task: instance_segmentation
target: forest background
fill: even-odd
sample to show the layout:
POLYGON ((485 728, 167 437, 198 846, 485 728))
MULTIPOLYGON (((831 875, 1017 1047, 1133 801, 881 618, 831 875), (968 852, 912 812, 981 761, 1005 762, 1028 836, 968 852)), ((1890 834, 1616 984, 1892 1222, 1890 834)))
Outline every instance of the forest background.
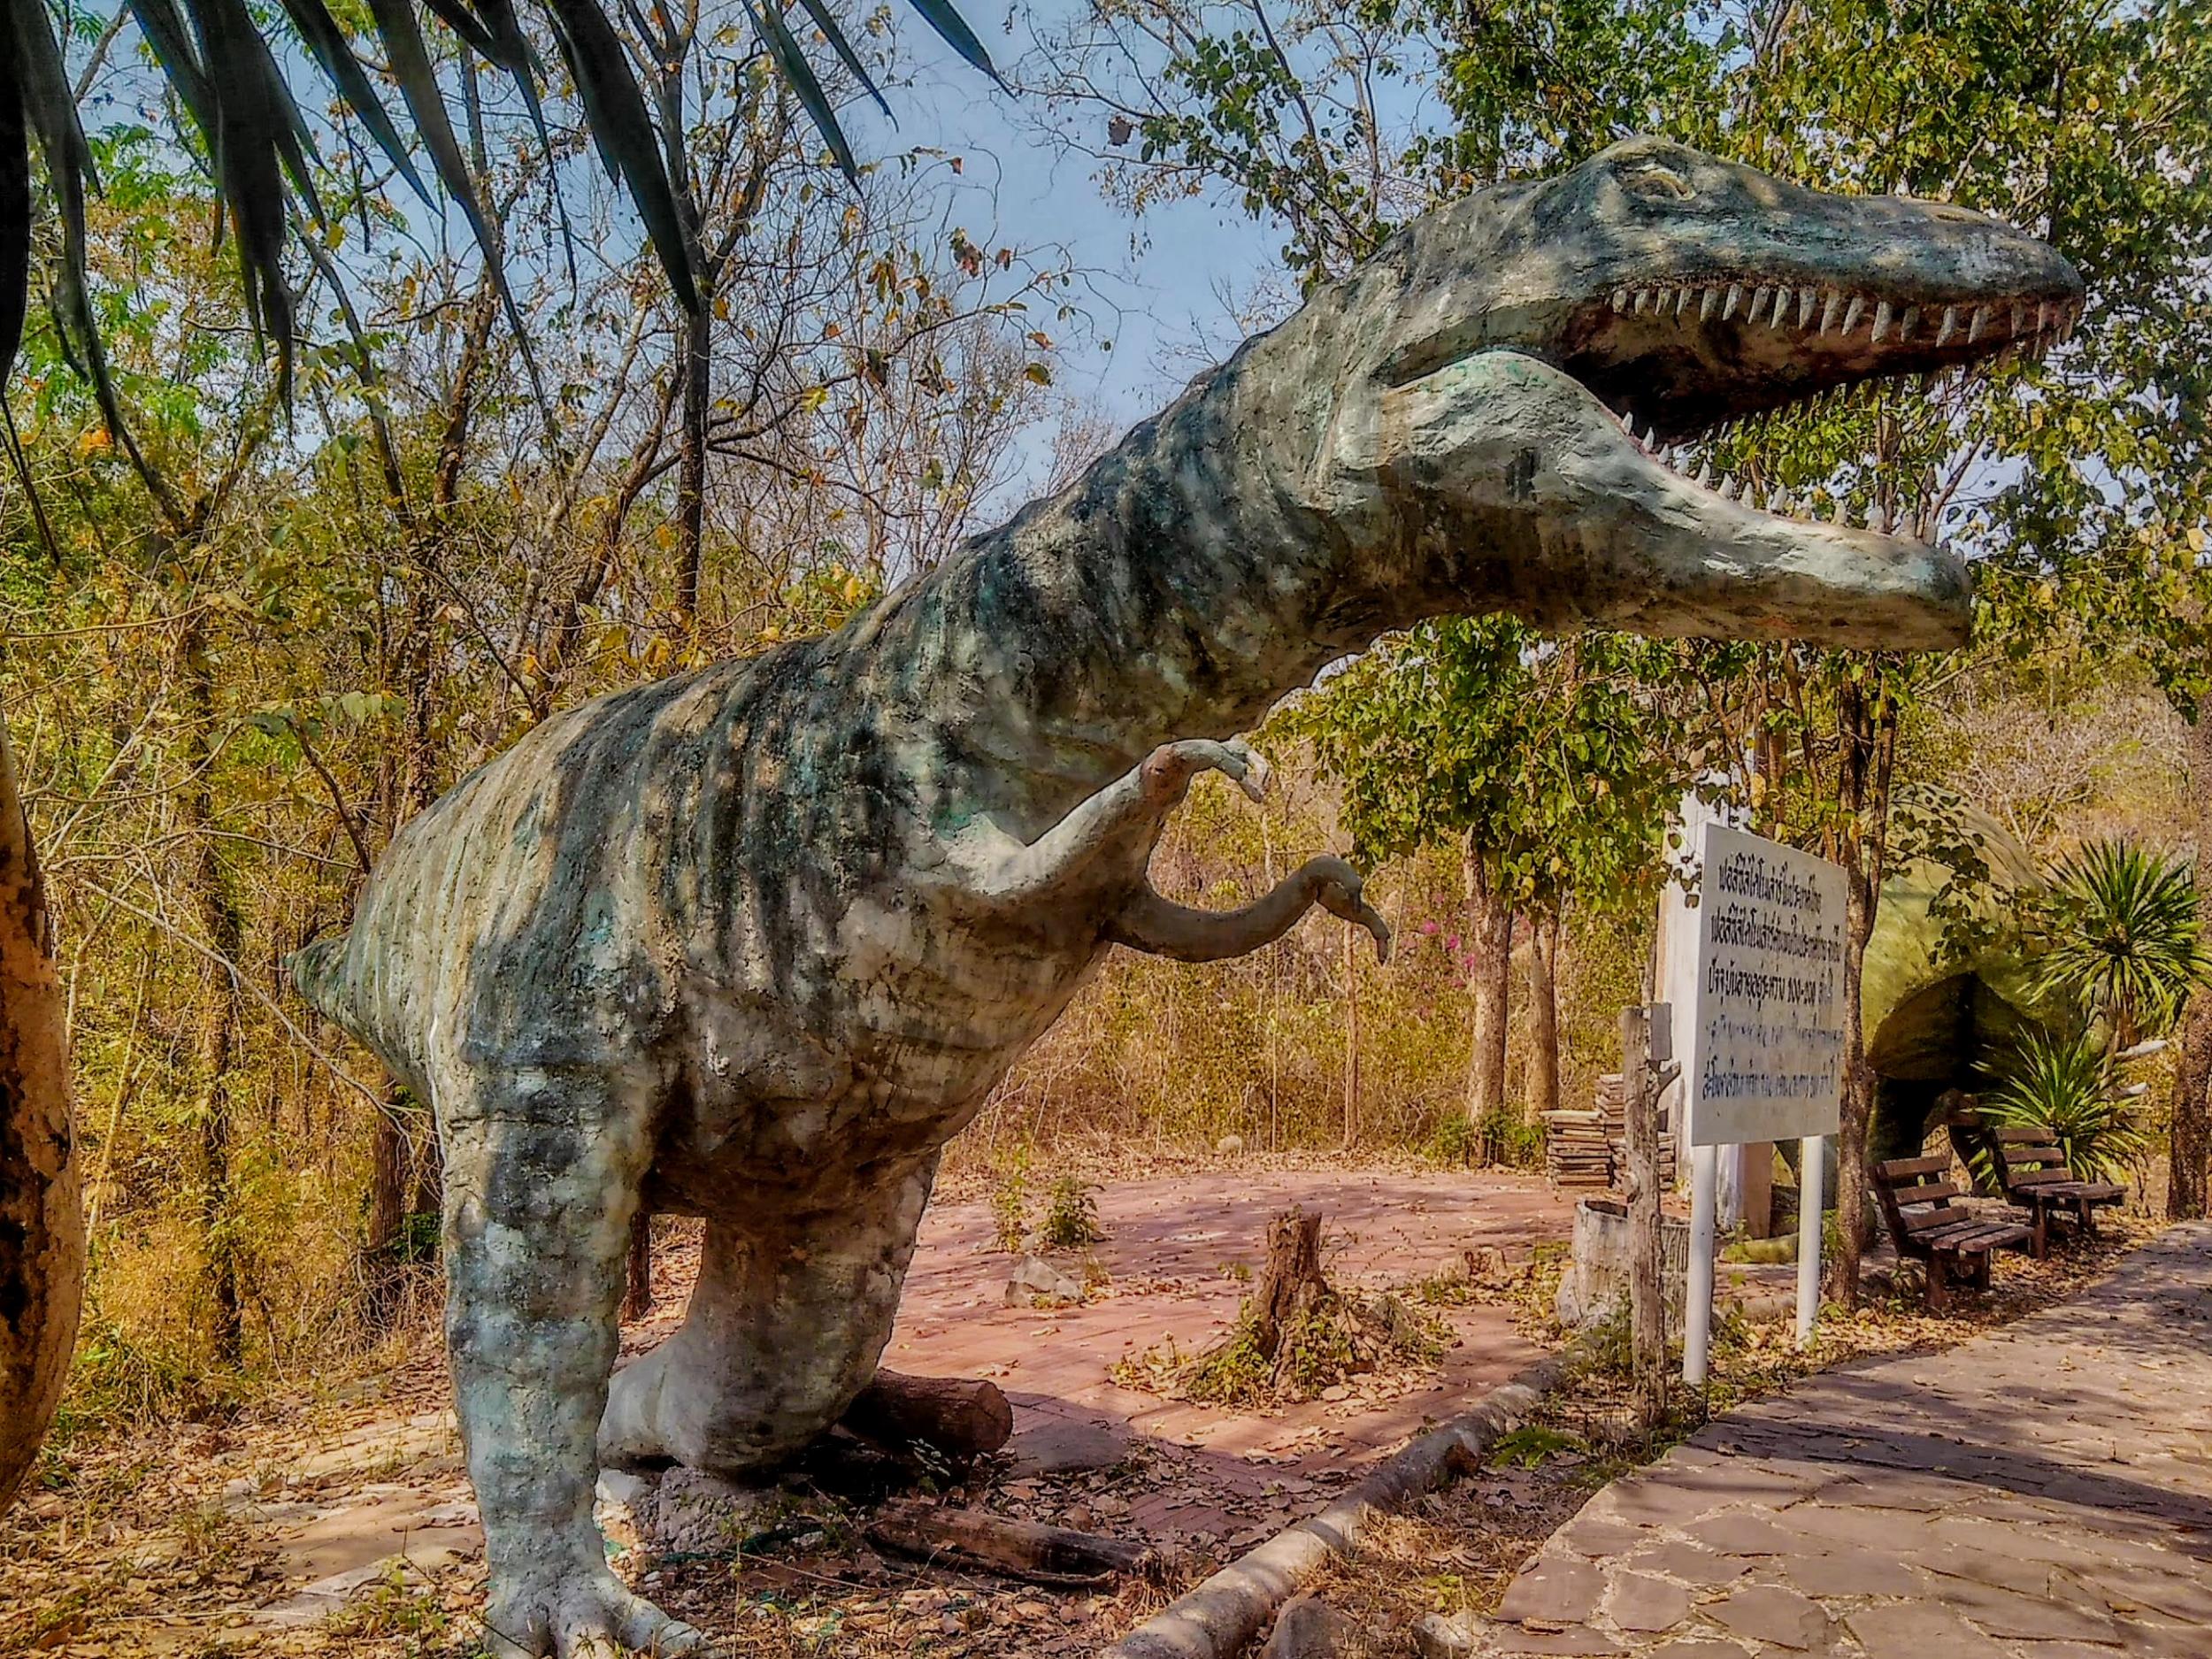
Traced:
MULTIPOLYGON (((1037 224, 972 236, 971 155, 885 138, 852 186, 733 7, 638 12, 626 37, 698 229, 703 305, 687 318, 556 88, 544 121, 435 27, 436 67, 514 290, 511 316, 474 247, 401 190, 335 113, 319 147, 320 217, 293 227, 300 337, 288 407, 241 291, 208 174, 123 9, 59 11, 103 180, 92 205, 94 291, 130 434, 119 444, 41 316, 7 399, 19 466, 0 488, 5 696, 59 922, 94 1259, 72 1421, 166 1409, 357 1357, 434 1299, 437 1162, 422 1111, 288 994, 283 958, 343 924, 366 866, 406 818, 536 721, 595 693, 835 626, 1028 495, 1061 486, 1115 436, 1082 388, 1112 326, 1101 281, 1037 224)), ((1933 518, 1979 572, 1976 644, 1939 658, 1539 637, 1498 621, 1417 630, 1293 700, 1259 735, 1281 782, 1267 808, 1202 787, 1161 849, 1155 880, 1177 897, 1233 904, 1315 850, 1357 855, 1405 948, 1383 970, 1321 922, 1244 961, 1193 969, 1117 956, 953 1149, 956 1174, 1216 1148, 1534 1160, 1544 1109, 1586 1102, 1646 959, 1671 806, 1694 785, 1847 864, 1862 946, 1886 872, 1930 851, 1987 880, 1958 834, 1962 803, 1991 814, 2046 860, 2104 837, 2188 859, 2212 810, 2212 728, 2197 721, 2205 678, 2212 24, 2202 4, 1365 4, 1355 7, 1119 0, 1022 13, 1010 107, 1025 137, 1093 178, 1150 260, 1147 228, 1177 202, 1214 202, 1265 228, 1280 257, 1228 300, 1238 328, 1263 327, 1427 205, 1655 130, 1818 186, 1957 200, 2051 237, 2090 284, 2080 335, 2049 361, 1721 434, 1706 458, 1742 484, 1890 522, 1933 518)), ((2204 997, 2153 1011, 2184 1039, 2135 1105, 2177 1211, 2200 1213, 2212 1020, 2204 997)), ((893 94, 918 73, 915 47, 878 11, 846 21, 893 94)))

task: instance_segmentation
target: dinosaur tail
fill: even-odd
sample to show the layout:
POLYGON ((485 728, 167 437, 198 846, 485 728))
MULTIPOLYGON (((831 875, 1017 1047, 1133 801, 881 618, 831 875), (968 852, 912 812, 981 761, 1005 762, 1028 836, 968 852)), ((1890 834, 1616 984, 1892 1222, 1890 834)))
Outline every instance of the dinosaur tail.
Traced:
POLYGON ((35 1458, 62 1392, 81 1307, 84 1248, 76 1143, 72 1132, 62 1008, 55 967, 52 923, 5 733, 0 725, 0 1510, 4 1510, 35 1458))
POLYGON ((305 1001, 319 1013, 342 1025, 350 1025, 350 985, 344 968, 348 941, 346 934, 308 942, 287 959, 286 965, 295 988, 305 1001))

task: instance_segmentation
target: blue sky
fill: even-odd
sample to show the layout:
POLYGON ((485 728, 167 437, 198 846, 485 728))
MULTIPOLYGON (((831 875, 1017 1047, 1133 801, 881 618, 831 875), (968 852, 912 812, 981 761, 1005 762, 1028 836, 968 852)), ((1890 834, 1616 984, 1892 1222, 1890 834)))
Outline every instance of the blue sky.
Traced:
MULTIPOLYGON (((1242 296, 1279 265, 1279 233, 1225 199, 1186 200, 1154 209, 1139 220, 1103 199, 1087 158, 1044 142, 1036 128, 1048 113, 1038 98, 1002 92, 949 52, 914 12, 902 6, 896 14, 900 58, 913 68, 913 84, 888 89, 895 130, 865 109, 854 109, 849 132, 863 155, 911 146, 940 146, 965 160, 954 217, 980 242, 987 224, 1007 243, 1062 246, 1087 277, 1090 328, 1065 332, 1062 387, 1078 398, 1094 398, 1118 422, 1128 425, 1156 411, 1194 373, 1194 347, 1223 355, 1236 337, 1220 296, 1242 296)), ((1008 14, 967 0, 962 9, 995 60, 1010 67, 1031 44, 1024 33, 1008 33, 1008 14)), ((1061 113, 1054 120, 1103 123, 1102 115, 1061 113)))

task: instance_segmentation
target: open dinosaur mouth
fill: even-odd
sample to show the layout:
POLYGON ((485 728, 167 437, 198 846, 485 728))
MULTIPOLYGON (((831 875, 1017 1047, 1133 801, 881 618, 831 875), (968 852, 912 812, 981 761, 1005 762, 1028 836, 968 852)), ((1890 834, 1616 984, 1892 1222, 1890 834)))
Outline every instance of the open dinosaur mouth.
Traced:
MULTIPOLYGON (((1780 411, 1830 408, 1877 396, 1885 385, 1918 377, 1929 393, 1951 378, 1987 371, 2018 357, 2038 357, 2070 337, 2080 314, 2079 296, 1942 299, 1890 297, 1737 276, 1613 290, 1609 300, 1584 311, 1560 365, 1610 410, 1645 454, 1681 478, 1725 499, 1779 517, 1845 524, 1846 500, 1822 488, 1814 501, 1798 501, 1767 479, 1716 474, 1710 458, 1690 447, 1780 411)), ((1923 500, 1916 522, 1886 499, 1865 507, 1867 528, 1932 540, 1932 505, 1923 500)))

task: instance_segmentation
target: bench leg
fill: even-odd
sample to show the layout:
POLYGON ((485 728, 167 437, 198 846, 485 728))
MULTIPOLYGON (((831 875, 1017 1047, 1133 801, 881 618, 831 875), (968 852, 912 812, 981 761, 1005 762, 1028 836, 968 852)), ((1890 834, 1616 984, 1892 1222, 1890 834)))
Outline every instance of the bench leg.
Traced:
POLYGON ((1932 1252, 1927 1259, 1925 1303, 1930 1313, 1941 1314, 1947 1310, 1948 1303, 1948 1271, 1946 1256, 1939 1252, 1932 1252))
POLYGON ((2088 1239, 2094 1240, 2099 1236, 2095 1219, 2094 1206, 2086 1199, 2078 1200, 2078 1211, 2082 1231, 2088 1239))
POLYGON ((1986 1293, 1991 1287, 1994 1253, 1993 1249, 1985 1251, 1977 1258, 1973 1271, 1973 1284, 1977 1289, 1986 1293))
POLYGON ((2049 1207, 2045 1202, 2036 1202, 2032 1204, 2032 1223, 2031 1252, 2032 1259, 2040 1262, 2046 1258, 2048 1248, 2048 1226, 2049 1207))

